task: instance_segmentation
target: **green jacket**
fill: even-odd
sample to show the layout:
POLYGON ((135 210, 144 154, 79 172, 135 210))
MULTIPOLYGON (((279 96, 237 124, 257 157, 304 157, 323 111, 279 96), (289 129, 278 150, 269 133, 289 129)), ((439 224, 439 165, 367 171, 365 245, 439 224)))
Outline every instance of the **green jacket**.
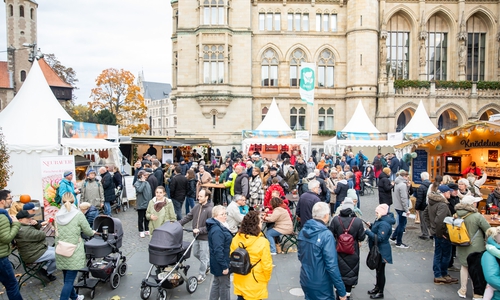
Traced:
POLYGON ((15 238, 19 253, 22 259, 26 263, 33 263, 43 255, 48 248, 46 241, 46 236, 45 232, 38 229, 33 226, 29 225, 22 224, 15 238))
POLYGON ((165 197, 166 205, 158 212, 155 211, 154 206, 156 200, 155 196, 151 201, 150 199, 146 212, 146 217, 149 221, 149 231, 152 236, 153 230, 159 227, 163 224, 168 221, 172 222, 176 222, 177 220, 172 200, 165 197), (153 214, 159 217, 154 221, 150 219, 153 214))
POLYGON ((58 270, 79 270, 85 267, 86 263, 86 259, 83 240, 81 238, 81 232, 88 236, 92 236, 93 232, 83 213, 74 206, 72 206, 70 211, 67 211, 64 204, 57 213, 55 218, 56 234, 55 244, 57 249, 58 241, 63 241, 77 245, 77 248, 71 257, 66 257, 56 254, 56 265, 58 270))
POLYGON ((481 252, 485 250, 485 236, 484 234, 490 226, 486 220, 475 208, 460 203, 455 206, 457 215, 462 218, 471 211, 472 213, 464 219, 464 222, 471 240, 471 245, 469 246, 461 247, 457 246, 457 256, 459 260, 461 265, 467 267, 467 256, 474 252, 481 252))
POLYGON ((20 227, 20 222, 13 222, 11 225, 6 215, 0 214, 0 258, 3 258, 9 256, 11 252, 11 248, 10 244, 17 234, 20 227))

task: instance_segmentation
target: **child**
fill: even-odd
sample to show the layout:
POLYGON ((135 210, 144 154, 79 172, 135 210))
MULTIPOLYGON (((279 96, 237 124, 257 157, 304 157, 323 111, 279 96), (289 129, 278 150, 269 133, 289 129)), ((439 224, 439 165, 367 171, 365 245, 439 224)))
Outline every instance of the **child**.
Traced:
POLYGON ((150 220, 149 225, 149 231, 152 236, 154 229, 159 227, 167 221, 173 222, 177 221, 172 200, 167 198, 165 188, 162 186, 158 186, 155 191, 155 197, 149 201, 148 206, 146 212, 146 219, 150 220))
MULTIPOLYGON (((494 292, 497 290, 491 286, 492 285, 487 284, 483 295, 483 300, 489 300, 493 299, 494 292)), ((500 249, 498 249, 495 245, 488 243, 486 245, 486 251, 497 258, 497 259, 500 258, 500 249)), ((487 241, 490 237, 496 241, 495 236, 499 235, 500 234, 500 230, 496 227, 490 227, 486 232, 486 239, 487 241)))

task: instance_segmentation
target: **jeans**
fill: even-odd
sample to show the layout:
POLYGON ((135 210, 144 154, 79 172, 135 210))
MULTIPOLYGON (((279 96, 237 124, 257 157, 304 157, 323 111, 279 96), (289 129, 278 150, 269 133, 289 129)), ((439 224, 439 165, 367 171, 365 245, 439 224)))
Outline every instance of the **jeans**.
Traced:
POLYGON ((356 204, 357 208, 360 208, 360 197, 359 192, 361 191, 357 190, 356 189, 357 201, 357 206, 356 204))
POLYGON ((190 208, 191 209, 194 207, 195 203, 194 198, 188 197, 186 197, 185 208, 186 215, 190 212, 190 208))
POLYGON ((401 210, 397 210, 396 208, 396 210, 398 217, 398 224, 392 236, 394 238, 396 238, 396 244, 399 245, 402 243, 402 239, 403 235, 407 222, 407 217, 402 215, 406 213, 405 212, 401 210))
POLYGON ((178 221, 182 219, 182 207, 184 200, 182 200, 172 199, 174 207, 175 215, 176 213, 177 219, 178 221))
POLYGON ((206 271, 209 265, 209 246, 208 241, 200 240, 196 240, 193 245, 193 249, 194 255, 200 262, 199 273, 200 275, 205 276, 206 271))
POLYGON ((106 201, 105 203, 104 201, 104 214, 108 216, 111 216, 111 203, 106 201))
POLYGON ((418 211, 419 216, 420 220, 420 227, 422 235, 422 236, 427 237, 429 237, 429 233, 427 225, 425 221, 424 215, 424 211, 418 211))
POLYGON ((230 279, 230 275, 228 274, 226 275, 218 276, 214 276, 209 299, 212 300, 230 300, 231 298, 230 287, 231 289, 230 279))
POLYGON ((37 263, 47 261, 47 274, 51 274, 55 272, 56 270, 55 252, 55 248, 50 246, 49 246, 45 253, 39 258, 34 262, 37 263))
POLYGON ((271 253, 276 253, 276 247, 274 237, 277 237, 281 236, 281 233, 280 233, 274 229, 273 230, 272 228, 267 230, 265 236, 266 234, 267 239, 269 240, 271 253))
POLYGON ((166 193, 168 198, 170 198, 170 190, 169 183, 167 183, 166 185, 165 183, 165 187, 166 193))
POLYGON ((329 190, 327 190, 326 194, 325 203, 329 203, 330 201, 330 194, 331 194, 329 190))
POLYGON ((149 220, 147 220, 146 215, 146 210, 140 209, 137 210, 138 216, 138 226, 139 232, 149 231, 149 220))
POLYGON ((60 297, 60 300, 67 300, 71 299, 73 300, 77 299, 78 295, 76 292, 74 288, 74 282, 76 278, 78 271, 79 270, 63 270, 64 282, 60 297))
POLYGON ((449 261, 450 261, 451 251, 452 246, 449 240, 441 237, 434 236, 434 242, 435 246, 433 262, 433 270, 435 278, 439 278, 448 275, 448 270, 447 272, 449 261))
POLYGON ((15 276, 13 268, 7 256, 7 257, 0 258, 0 282, 5 286, 8 299, 11 300, 21 300, 23 299, 19 291, 19 287, 18 282, 15 276))

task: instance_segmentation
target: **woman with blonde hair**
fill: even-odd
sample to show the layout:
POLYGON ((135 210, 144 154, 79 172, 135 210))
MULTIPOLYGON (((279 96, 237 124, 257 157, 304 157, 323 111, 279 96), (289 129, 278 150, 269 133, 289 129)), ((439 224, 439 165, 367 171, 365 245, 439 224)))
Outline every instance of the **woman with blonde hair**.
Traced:
POLYGON ((91 229, 84 214, 74 205, 75 199, 72 193, 68 192, 62 195, 61 201, 62 205, 60 209, 56 214, 55 219, 55 227, 56 233, 55 237, 56 257, 56 263, 57 269, 62 270, 64 278, 64 283, 59 300, 75 299, 80 300, 84 299, 84 295, 78 295, 74 288, 74 282, 79 270, 84 268, 86 264, 86 259, 84 245, 81 236, 82 233, 87 236, 93 236, 96 232, 91 229), (62 247, 59 242, 69 243, 77 246, 70 256, 58 254, 58 247, 62 247))

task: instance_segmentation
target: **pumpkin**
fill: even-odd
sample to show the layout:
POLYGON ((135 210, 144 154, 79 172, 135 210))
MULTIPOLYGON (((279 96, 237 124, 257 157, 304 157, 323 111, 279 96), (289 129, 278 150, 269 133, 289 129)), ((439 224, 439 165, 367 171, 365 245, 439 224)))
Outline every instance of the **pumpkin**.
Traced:
POLYGON ((25 195, 21 195, 20 198, 20 202, 23 203, 28 203, 32 200, 31 199, 30 195, 29 195, 23 194, 25 195))

